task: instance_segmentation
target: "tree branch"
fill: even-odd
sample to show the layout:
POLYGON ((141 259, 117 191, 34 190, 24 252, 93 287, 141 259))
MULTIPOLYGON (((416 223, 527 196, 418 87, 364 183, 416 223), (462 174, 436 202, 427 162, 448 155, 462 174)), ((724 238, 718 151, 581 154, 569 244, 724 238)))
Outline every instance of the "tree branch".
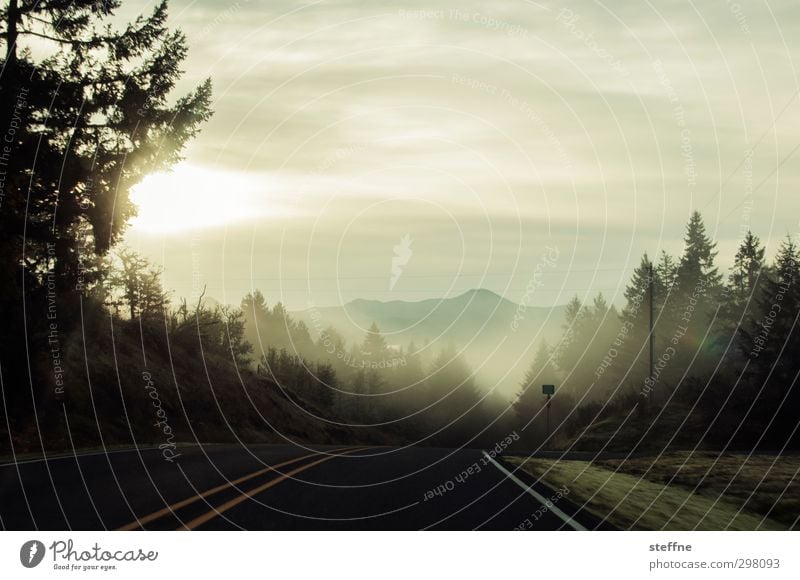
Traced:
POLYGON ((63 39, 55 37, 29 30, 20 29, 18 32, 20 34, 25 34, 34 36, 42 38, 48 40, 60 43, 73 45, 80 44, 87 44, 92 41, 75 40, 71 40, 63 39))

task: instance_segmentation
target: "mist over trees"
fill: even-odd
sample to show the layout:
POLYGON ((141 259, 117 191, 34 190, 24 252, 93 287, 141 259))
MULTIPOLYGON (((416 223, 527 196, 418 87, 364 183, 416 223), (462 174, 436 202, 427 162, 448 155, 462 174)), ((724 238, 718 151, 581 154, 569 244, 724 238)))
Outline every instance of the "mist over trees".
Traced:
POLYGON ((551 348, 541 344, 514 405, 519 426, 533 423, 526 431, 528 444, 545 445, 542 383, 552 382, 560 385, 551 410, 558 428, 552 439, 580 446, 621 445, 646 448, 650 439, 679 446, 695 445, 777 449, 798 446, 797 426, 800 419, 800 398, 796 384, 800 366, 798 332, 800 297, 797 244, 789 237, 782 241, 772 264, 765 262, 765 249, 756 235, 748 231, 742 239, 727 277, 716 266, 717 249, 697 211, 693 213, 686 227, 683 254, 676 259, 663 252, 655 264, 646 253, 634 271, 624 294, 626 302, 620 313, 599 295, 588 305, 575 298, 569 303, 562 338, 551 348), (654 330, 654 366, 651 374, 649 358, 651 271, 652 275, 654 330))
POLYGON ((460 445, 473 440, 485 440, 496 435, 496 430, 486 429, 497 409, 484 401, 485 395, 476 385, 472 370, 453 345, 446 345, 433 357, 428 349, 418 349, 414 342, 404 346, 389 345, 377 324, 373 322, 359 344, 348 345, 334 327, 326 326, 318 330, 316 341, 306 324, 291 317, 281 303, 269 307, 262 293, 256 290, 242 300, 247 340, 256 345, 257 372, 273 381, 276 387, 317 407, 328 420, 354 425, 385 427, 405 440, 447 445, 460 445))
POLYGON ((321 441, 358 440, 354 432, 332 434, 326 425, 376 427, 367 437, 450 445, 492 443, 508 435, 512 420, 531 446, 561 442, 599 448, 610 443, 633 450, 654 436, 678 445, 779 448, 798 445, 800 346, 800 248, 787 236, 770 262, 759 238, 750 231, 744 235, 728 273, 718 270, 716 246, 697 211, 688 219, 681 256, 645 254, 631 276, 620 310, 601 294, 584 303, 576 297, 567 306, 561 339, 540 345, 512 406, 500 405, 477 383, 474 371, 483 361, 470 359, 455 345, 392 344, 374 322, 359 341, 346 341, 338 330, 312 317, 313 324, 293 319, 281 303, 270 304, 258 290, 245 297, 239 308, 212 306, 201 296, 196 302, 172 304, 159 270, 128 249, 114 251, 136 209, 129 199, 130 191, 145 175, 171 167, 211 113, 211 84, 207 80, 185 95, 174 95, 188 47, 182 33, 167 27, 167 1, 158 2, 150 13, 117 30, 106 26, 120 5, 119 0, 10 0, 0 11, 0 231, 0 312, 0 382, 4 417, 10 417, 3 443, 104 443, 101 424, 110 442, 153 438, 149 415, 142 407, 140 371, 159 380, 163 406, 187 438, 215 440, 226 437, 257 439, 270 429, 321 441), (559 385, 552 403, 554 433, 543 429, 541 383, 559 385), (650 367, 650 307, 653 311, 654 361, 650 367), (311 424, 296 407, 325 425, 311 424))

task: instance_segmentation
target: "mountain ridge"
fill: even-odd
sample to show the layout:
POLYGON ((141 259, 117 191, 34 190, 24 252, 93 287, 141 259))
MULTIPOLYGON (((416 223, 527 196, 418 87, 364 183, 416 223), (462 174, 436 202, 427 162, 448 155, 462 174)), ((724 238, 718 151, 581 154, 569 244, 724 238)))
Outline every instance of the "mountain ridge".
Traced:
POLYGON ((566 306, 522 306, 490 290, 475 288, 450 298, 429 298, 418 301, 354 299, 341 306, 316 307, 290 312, 294 320, 302 321, 308 326, 314 339, 327 327, 332 326, 350 346, 362 343, 371 324, 375 322, 389 345, 406 348, 412 341, 417 346, 430 345, 433 353, 451 343, 464 348, 464 355, 474 367, 483 369, 479 374, 508 377, 502 381, 501 390, 514 391, 539 342, 544 339, 553 344, 560 338, 566 306))

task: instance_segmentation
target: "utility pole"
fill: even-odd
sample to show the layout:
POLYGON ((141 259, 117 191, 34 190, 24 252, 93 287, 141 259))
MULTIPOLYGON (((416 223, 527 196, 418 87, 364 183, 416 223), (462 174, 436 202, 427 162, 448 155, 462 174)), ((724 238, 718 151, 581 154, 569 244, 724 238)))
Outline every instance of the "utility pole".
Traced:
POLYGON ((546 434, 547 438, 546 440, 549 444, 550 432, 550 397, 548 394, 546 405, 546 434))
POLYGON ((555 385, 549 384, 542 384, 542 393, 547 397, 545 405, 546 409, 546 438, 544 442, 549 443, 550 433, 550 411, 551 397, 555 392, 555 385))
POLYGON ((648 283, 649 305, 649 373, 651 389, 650 395, 655 405, 654 370, 655 340, 654 331, 654 285, 653 266, 652 261, 648 261, 648 283))

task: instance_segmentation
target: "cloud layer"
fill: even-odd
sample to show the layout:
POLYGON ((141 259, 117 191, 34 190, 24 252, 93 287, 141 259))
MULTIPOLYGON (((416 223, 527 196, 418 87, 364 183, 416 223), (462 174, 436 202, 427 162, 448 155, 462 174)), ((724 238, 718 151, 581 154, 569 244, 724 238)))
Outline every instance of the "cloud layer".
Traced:
POLYGON ((318 305, 356 298, 412 299, 458 292, 480 285, 518 301, 544 246, 559 246, 561 263, 548 276, 534 304, 564 303, 571 295, 604 291, 615 300, 642 252, 679 251, 682 230, 691 209, 701 209, 727 260, 747 226, 771 243, 799 228, 798 163, 790 159, 775 170, 796 144, 800 122, 796 63, 800 8, 788 0, 756 4, 663 2, 528 2, 522 0, 497 2, 242 2, 226 5, 209 2, 173 2, 172 21, 187 33, 191 49, 184 81, 186 88, 209 75, 215 81, 216 115, 187 152, 188 163, 247 181, 247 196, 220 196, 221 202, 247 204, 217 228, 156 234, 134 226, 128 242, 165 265, 167 282, 187 296, 201 277, 211 294, 235 303, 250 287, 268 287, 273 301, 281 297, 293 307, 302 307, 311 295, 318 305), (400 281, 389 291, 392 249, 405 234, 414 239, 414 252, 400 281))

